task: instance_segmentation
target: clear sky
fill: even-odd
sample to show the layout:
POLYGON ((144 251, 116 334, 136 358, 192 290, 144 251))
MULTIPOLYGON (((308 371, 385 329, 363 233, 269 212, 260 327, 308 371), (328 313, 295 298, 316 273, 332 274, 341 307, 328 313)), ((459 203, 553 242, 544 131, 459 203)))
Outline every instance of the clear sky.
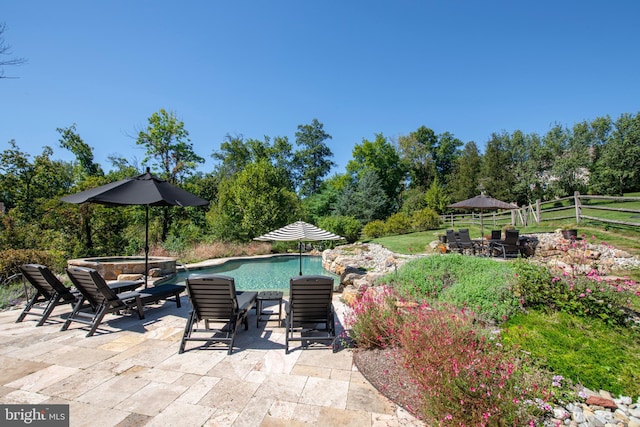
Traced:
POLYGON ((145 154, 132 137, 147 126, 147 119, 161 108, 175 112, 185 125, 197 154, 206 159, 205 172, 213 167, 212 152, 218 149, 226 134, 242 134, 247 138, 286 136, 295 147, 296 128, 317 118, 333 138, 327 141, 338 167, 333 171, 342 173, 355 145, 380 133, 393 139, 426 125, 437 133, 450 132, 464 142, 474 141, 483 149, 492 132, 515 131, 543 134, 555 123, 570 127, 580 121, 640 111, 640 0, 518 0, 362 1, 337 0, 173 1, 151 0, 67 1, 6 0, 0 7, 0 22, 6 23, 5 42, 16 56, 29 59, 26 65, 5 68, 5 75, 19 78, 0 80, 0 152, 14 139, 22 150, 37 156, 46 144, 54 149, 54 159, 73 160, 73 155, 59 147, 57 128, 77 124, 77 132, 94 150, 96 160, 109 170, 108 156, 114 154, 141 161, 145 154))

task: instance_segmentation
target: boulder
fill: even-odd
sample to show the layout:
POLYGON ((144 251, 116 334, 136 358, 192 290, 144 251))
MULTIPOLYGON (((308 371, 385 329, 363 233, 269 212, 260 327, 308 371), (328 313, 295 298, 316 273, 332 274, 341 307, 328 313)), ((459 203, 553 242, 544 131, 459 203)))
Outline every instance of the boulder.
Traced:
POLYGON ((153 269, 149 269, 149 276, 152 277, 160 277, 164 274, 162 274, 162 269, 158 268, 151 268, 153 269))
POLYGON ((617 406, 613 400, 609 399, 599 396, 589 396, 588 398, 587 396, 586 404, 592 406, 600 406, 606 408, 613 409, 617 409, 617 406))

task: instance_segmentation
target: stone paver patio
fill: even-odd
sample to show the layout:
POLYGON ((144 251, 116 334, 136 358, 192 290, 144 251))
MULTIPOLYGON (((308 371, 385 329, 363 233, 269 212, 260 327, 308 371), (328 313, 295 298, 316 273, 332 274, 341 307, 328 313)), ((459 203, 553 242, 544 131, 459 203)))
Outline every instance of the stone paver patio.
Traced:
MULTIPOLYGON (((352 350, 342 349, 334 354, 327 346, 313 346, 308 349, 294 348, 287 356, 284 351, 285 329, 274 319, 256 329, 255 310, 249 316, 249 331, 238 331, 234 353, 228 357, 225 350, 195 349, 197 343, 187 343, 188 352, 177 354, 189 308, 187 298, 182 296, 182 309, 171 302, 145 308, 145 319, 139 320, 135 314, 121 316, 109 315, 93 337, 85 338, 87 330, 74 322, 68 331, 59 331, 69 306, 58 307, 45 325, 37 328, 31 315, 21 323, 14 323, 19 314, 17 310, 0 312, 0 402, 6 404, 70 404, 70 426, 295 426, 299 425, 402 426, 420 426, 424 425, 376 391, 353 365, 352 350)), ((335 296, 334 303, 340 320, 345 308, 335 296)))

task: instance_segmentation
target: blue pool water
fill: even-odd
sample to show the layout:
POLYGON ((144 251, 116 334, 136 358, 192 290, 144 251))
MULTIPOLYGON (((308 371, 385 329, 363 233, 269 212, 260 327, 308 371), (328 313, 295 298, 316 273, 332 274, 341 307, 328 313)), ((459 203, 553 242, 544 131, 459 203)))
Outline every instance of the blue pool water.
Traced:
MULTIPOLYGON (((187 272, 180 272, 173 283, 183 282, 189 274, 220 274, 234 277, 237 290, 277 290, 288 291, 290 278, 299 275, 300 267, 298 256, 285 255, 266 258, 230 260, 221 265, 199 269, 191 269, 187 272)), ((338 277, 323 269, 321 257, 315 256, 302 256, 302 274, 307 275, 322 275, 334 277, 336 288, 339 283, 338 277)))

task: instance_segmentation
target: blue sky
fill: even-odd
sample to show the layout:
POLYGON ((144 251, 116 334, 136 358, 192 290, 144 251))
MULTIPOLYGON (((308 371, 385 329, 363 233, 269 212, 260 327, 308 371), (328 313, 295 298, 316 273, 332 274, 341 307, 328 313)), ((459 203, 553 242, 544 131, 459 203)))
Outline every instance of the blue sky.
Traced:
POLYGON ((4 36, 14 55, 29 59, 25 66, 5 68, 5 75, 20 78, 0 80, 0 150, 7 149, 12 138, 22 150, 36 156, 46 144, 54 149, 54 159, 73 160, 72 155, 58 146, 57 128, 76 124, 79 135, 94 148, 95 159, 109 170, 107 156, 114 154, 141 161, 145 154, 133 137, 161 107, 174 112, 185 124, 196 152, 207 161, 202 170, 213 168, 212 152, 218 149, 226 134, 242 134, 247 138, 287 136, 295 148, 296 127, 317 118, 333 138, 327 142, 338 165, 334 172, 342 173, 355 145, 380 133, 394 140, 424 125, 438 133, 450 132, 464 142, 475 141, 482 149, 492 132, 515 131, 543 134, 555 123, 571 127, 576 122, 640 111, 640 33, 637 26, 640 4, 637 0, 443 1, 302 1, 202 1, 120 0, 104 1, 3 1, 0 18, 7 26, 4 36))

